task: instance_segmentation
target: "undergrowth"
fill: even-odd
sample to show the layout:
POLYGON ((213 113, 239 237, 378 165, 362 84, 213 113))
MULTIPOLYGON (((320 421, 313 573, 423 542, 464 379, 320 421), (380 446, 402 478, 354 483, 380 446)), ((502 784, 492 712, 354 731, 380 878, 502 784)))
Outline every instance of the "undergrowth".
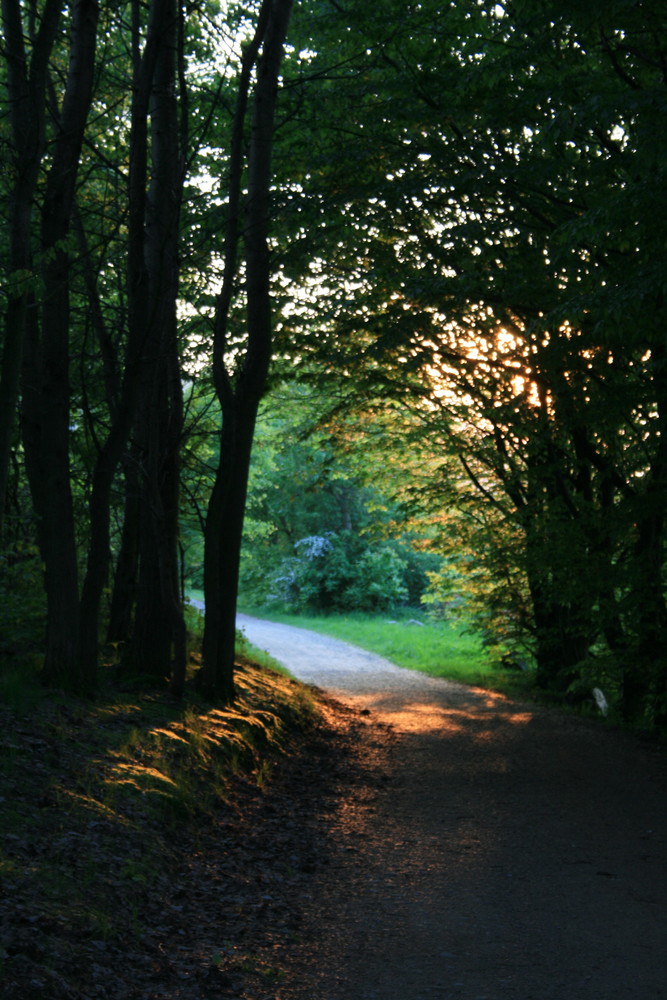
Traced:
POLYGON ((232 708, 206 704, 194 694, 181 705, 154 691, 108 689, 93 703, 41 688, 33 673, 0 664, 0 873, 0 995, 3 962, 12 960, 23 925, 49 927, 43 947, 45 952, 62 950, 58 931, 83 940, 119 940, 127 934, 128 920, 138 919, 142 900, 168 873, 180 834, 216 821, 229 806, 239 785, 261 787, 280 755, 288 753, 314 718, 315 706, 309 691, 289 678, 252 663, 247 653, 239 658, 235 678, 238 696, 232 708))

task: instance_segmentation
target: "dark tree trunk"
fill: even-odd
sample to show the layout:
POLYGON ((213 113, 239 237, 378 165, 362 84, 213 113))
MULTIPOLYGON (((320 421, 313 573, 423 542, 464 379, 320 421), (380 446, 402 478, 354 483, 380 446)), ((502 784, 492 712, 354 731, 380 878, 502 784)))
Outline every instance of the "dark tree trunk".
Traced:
MULTIPOLYGON (((659 434, 649 471, 645 477, 643 494, 634 509, 636 538, 628 574, 632 615, 631 628, 634 642, 624 666, 621 707, 625 720, 649 728, 663 725, 667 716, 667 605, 665 597, 664 563, 665 527, 667 516, 667 350, 661 328, 659 338, 652 348, 659 434)), ((664 323, 665 313, 661 295, 657 310, 664 323)))
POLYGON ((69 448, 70 410, 69 363, 69 328, 70 260, 64 243, 71 227, 76 181, 85 125, 92 97, 98 13, 96 0, 81 0, 73 5, 69 72, 42 206, 41 247, 43 255, 41 313, 41 328, 27 340, 24 362, 24 413, 27 429, 24 439, 34 505, 38 520, 47 599, 47 639, 44 672, 45 681, 83 691, 93 690, 96 680, 97 662, 84 662, 81 653, 77 553, 70 479, 69 448))
POLYGON ((252 443, 257 410, 265 386, 272 350, 269 247, 268 243, 271 158, 279 71, 293 0, 264 0, 260 9, 255 36, 245 50, 240 81, 231 150, 228 220, 223 288, 217 306, 213 365, 216 388, 222 409, 221 453, 214 491, 209 504, 205 536, 205 589, 206 611, 201 687, 209 696, 231 701, 234 695, 235 620, 243 523, 252 443), (238 226, 245 117, 252 69, 258 63, 248 157, 248 185, 245 234, 247 318, 247 346, 238 372, 233 377, 227 368, 226 347, 227 320, 237 262, 238 226))
POLYGON ((124 448, 129 428, 130 405, 125 403, 117 415, 110 433, 97 458, 93 474, 91 493, 89 504, 89 541, 86 571, 81 595, 80 616, 81 654, 83 661, 89 663, 97 661, 99 650, 100 609, 104 588, 108 581, 111 560, 110 543, 110 499, 113 482, 124 448))
POLYGON ((553 599, 547 603, 533 602, 536 634, 536 659, 537 663, 536 684, 543 689, 564 695, 579 675, 581 666, 588 656, 590 649, 590 634, 585 630, 577 612, 572 606, 553 599))
POLYGON ((29 278, 32 268, 31 235, 33 205, 37 181, 44 151, 44 128, 48 61, 58 32, 62 5, 56 0, 48 0, 42 13, 41 25, 29 60, 24 44, 21 6, 18 0, 2 0, 4 54, 7 70, 8 107, 12 133, 14 185, 11 195, 11 211, 9 233, 9 265, 11 277, 0 373, 0 538, 3 527, 11 448, 16 430, 16 418, 26 333, 27 311, 33 295, 29 278))
POLYGON ((236 614, 242 535, 253 437, 257 407, 251 402, 245 413, 240 406, 226 410, 220 441, 221 457, 207 515, 204 578, 206 608, 201 685, 206 694, 229 703, 234 699, 234 663, 236 628, 236 614))
MULTIPOLYGON (((132 369, 138 385, 136 407, 131 414, 133 426, 137 420, 138 403, 144 390, 146 340, 150 317, 148 301, 148 275, 145 258, 145 224, 147 200, 149 104, 157 53, 154 35, 150 28, 142 56, 140 33, 140 0, 132 0, 132 36, 133 76, 130 138, 129 142, 127 286, 128 326, 128 344, 125 370, 132 369)), ((137 440, 132 440, 124 461, 125 498, 121 543, 116 565, 107 638, 109 642, 122 644, 124 663, 132 662, 129 651, 134 626, 139 574, 139 549, 142 526, 141 452, 137 440)))
POLYGON ((665 696, 667 692, 667 605, 665 601, 663 575, 664 517, 662 512, 663 496, 648 496, 643 501, 646 508, 637 527, 637 538, 634 549, 634 565, 630 567, 629 576, 631 583, 628 602, 632 612, 632 640, 624 660, 621 690, 621 711, 625 722, 653 727, 656 716, 663 718, 666 712, 665 696))
POLYGON ((593 638, 592 609, 594 598, 594 587, 577 581, 573 591, 569 562, 571 551, 566 544, 565 533, 576 539, 579 535, 577 520, 579 515, 576 507, 564 508, 561 488, 550 474, 545 474, 539 463, 529 462, 527 497, 528 501, 522 513, 522 518, 526 542, 526 571, 534 622, 537 667, 536 682, 540 687, 563 695, 579 675, 581 665, 589 654, 593 638))
POLYGON ((87 298, 87 306, 101 355, 106 399, 111 422, 111 427, 96 456, 88 505, 89 517, 89 542, 86 568, 81 597, 81 651, 84 662, 97 661, 100 634, 100 612, 103 592, 108 580, 111 561, 110 541, 111 493, 117 470, 125 449, 133 415, 136 408, 138 364, 129 351, 121 377, 118 346, 107 328, 98 291, 96 262, 92 259, 82 220, 77 210, 74 217, 80 258, 87 298))
POLYGON ((44 564, 47 601, 47 640, 44 674, 46 682, 81 689, 91 684, 79 655, 79 603, 77 558, 69 463, 69 382, 68 373, 69 347, 68 268, 63 254, 57 253, 58 268, 51 262, 44 280, 44 290, 49 302, 42 316, 42 344, 30 337, 25 359, 25 384, 23 406, 26 431, 24 438, 34 506, 39 522, 40 547, 44 564))
POLYGON ((106 641, 126 646, 131 637, 134 607, 137 589, 139 553, 139 541, 141 526, 141 501, 138 480, 136 458, 131 454, 125 464, 125 497, 120 545, 116 563, 106 641))
POLYGON ((148 133, 136 122, 137 175, 131 192, 136 198, 133 235, 133 325, 136 337, 142 334, 140 390, 135 436, 139 459, 140 516, 138 585, 134 628, 127 662, 133 669, 160 679, 171 674, 171 692, 180 697, 185 679, 185 628, 179 589, 178 557, 179 455, 183 422, 176 311, 178 291, 178 232, 183 176, 179 146, 176 95, 178 40, 178 12, 175 0, 155 0, 151 9, 147 39, 140 71, 142 102, 137 102, 136 113, 150 116, 152 179, 146 194, 138 188, 142 176, 146 180, 148 133))

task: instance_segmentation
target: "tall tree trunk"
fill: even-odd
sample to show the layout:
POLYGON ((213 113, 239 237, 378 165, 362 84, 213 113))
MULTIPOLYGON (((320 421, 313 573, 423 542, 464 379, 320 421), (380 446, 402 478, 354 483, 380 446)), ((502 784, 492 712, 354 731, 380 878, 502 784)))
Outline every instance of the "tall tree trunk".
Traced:
POLYGON ((257 406, 250 400, 245 412, 238 401, 225 410, 220 438, 220 460, 208 509, 205 538, 204 586, 206 602, 205 627, 203 646, 203 666, 200 682, 203 690, 209 695, 230 704, 234 697, 234 668, 237 598, 240 564, 241 546, 250 462, 257 406))
POLYGON ((214 491, 209 504, 205 535, 205 592, 206 610, 201 687, 209 696, 231 701, 234 696, 234 655, 236 607, 243 522, 255 419, 270 365, 272 347, 269 250, 268 245, 271 162, 279 71, 293 0, 263 0, 254 37, 245 51, 239 87, 230 161, 230 185, 224 280, 217 308, 213 366, 216 387, 222 410, 221 453, 214 491), (247 319, 247 347, 241 366, 233 378, 225 364, 227 319, 236 269, 244 123, 251 73, 261 47, 254 92, 252 124, 248 156, 248 184, 245 238, 247 319))
POLYGON ((665 679, 667 675, 667 605, 665 601, 663 578, 664 517, 658 506, 664 501, 655 496, 643 499, 647 506, 638 525, 638 535, 633 554, 634 565, 629 570, 630 583, 629 604, 631 608, 633 640, 630 644, 624 661, 621 690, 621 710, 625 722, 650 726, 657 706, 660 715, 664 715, 665 679))
POLYGON ((663 724, 667 714, 667 609, 664 574, 665 529, 667 522, 667 349, 662 331, 665 317, 663 298, 660 294, 655 315, 663 321, 658 327, 659 333, 651 351, 654 368, 654 387, 659 431, 649 471, 643 478, 642 498, 634 506, 636 537, 628 576, 631 617, 630 629, 634 640, 625 663, 622 681, 622 712, 625 719, 648 728, 663 724))
POLYGON ((110 543, 110 501, 113 482, 127 439, 132 411, 131 398, 123 398, 108 436, 97 457, 92 479, 91 493, 88 506, 89 514, 89 540, 86 570, 81 594, 80 611, 80 638, 81 656, 84 663, 96 662, 98 655, 100 623, 100 609, 103 591, 108 579, 111 560, 110 543))
POLYGON ((24 416, 29 429, 24 438, 28 464, 34 505, 40 525, 40 544, 45 567, 45 584, 47 599, 47 638, 44 675, 47 682, 85 691, 95 687, 97 663, 82 661, 80 646, 80 618, 77 556, 69 461, 70 403, 69 368, 69 327, 70 263, 66 243, 72 219, 76 182, 85 126, 92 96, 99 5, 93 0, 78 0, 73 4, 69 71, 42 208, 41 247, 43 255, 41 313, 41 329, 29 339, 24 361, 24 416))
POLYGON ((131 638, 134 606, 136 598, 139 556, 139 543, 141 519, 141 501, 136 457, 131 453, 124 464, 125 496, 120 545, 115 568, 107 637, 107 642, 127 645, 131 638))
MULTIPOLYGON (((141 390, 135 432, 140 461, 141 522, 136 616, 129 657, 134 669, 162 679, 171 672, 171 690, 176 695, 181 695, 185 676, 185 628, 179 590, 178 558, 179 452, 183 421, 176 310, 178 291, 177 244, 183 177, 180 154, 176 98, 178 39, 178 11, 175 0, 155 0, 152 6, 141 74, 150 73, 150 103, 136 110, 150 115, 151 133, 152 180, 145 197, 136 191, 137 198, 143 202, 143 222, 137 218, 136 241, 143 240, 141 262, 136 260, 146 301, 140 303, 135 296, 135 330, 138 315, 144 324, 141 357, 141 390)), ((142 79, 142 86, 147 88, 148 80, 142 79)))
POLYGON ((29 60, 24 43, 21 5, 19 0, 2 0, 4 54, 7 70, 8 107, 11 126, 14 182, 11 197, 11 210, 9 234, 9 266, 10 270, 9 297, 0 372, 0 538, 3 527, 11 448, 14 436, 26 331, 27 311, 33 298, 31 278, 32 264, 31 239, 33 205, 37 181, 44 151, 44 129, 48 61, 58 32, 62 5, 56 0, 48 0, 44 7, 40 26, 29 60))
POLYGON ((87 307, 101 355, 107 406, 111 421, 111 428, 98 449, 93 470, 88 508, 89 516, 89 538, 86 568, 81 595, 81 654, 84 662, 96 661, 99 653, 100 611, 103 592, 108 580, 111 559, 110 544, 111 492, 115 476, 126 445, 137 396, 137 367, 128 353, 121 377, 118 348, 106 324, 98 289, 98 264, 92 257, 80 212, 75 210, 74 219, 79 255, 87 297, 87 307))

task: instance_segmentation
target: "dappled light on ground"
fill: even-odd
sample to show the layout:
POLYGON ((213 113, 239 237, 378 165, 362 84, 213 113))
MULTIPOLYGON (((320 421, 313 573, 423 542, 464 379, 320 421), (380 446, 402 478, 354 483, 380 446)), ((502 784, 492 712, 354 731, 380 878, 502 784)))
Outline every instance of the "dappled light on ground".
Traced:
POLYGON ((653 794, 666 777, 649 754, 579 720, 536 707, 531 710, 500 695, 443 685, 439 701, 428 688, 417 698, 414 690, 345 696, 360 722, 359 755, 367 779, 353 785, 331 820, 335 853, 313 888, 310 939, 280 1000, 422 1000, 438 994, 456 1000, 516 1000, 520 998, 606 1000, 661 996, 664 945, 655 887, 664 884, 665 797, 653 794))
POLYGON ((498 727, 506 725, 517 726, 526 726, 533 720, 533 713, 518 708, 502 696, 491 695, 487 692, 480 693, 479 701, 475 698, 471 700, 467 692, 461 699, 462 704, 448 705, 449 700, 459 702, 455 694, 442 700, 409 699, 389 694, 384 694, 376 697, 358 696, 349 699, 363 711, 371 714, 407 733, 426 733, 453 736, 465 731, 476 740, 486 740, 498 727))

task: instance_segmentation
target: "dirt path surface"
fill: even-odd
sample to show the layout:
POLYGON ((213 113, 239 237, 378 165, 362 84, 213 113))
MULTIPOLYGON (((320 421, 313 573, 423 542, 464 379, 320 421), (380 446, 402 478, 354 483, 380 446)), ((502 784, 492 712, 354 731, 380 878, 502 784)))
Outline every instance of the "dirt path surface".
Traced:
POLYGON ((239 622, 251 641, 284 662, 297 677, 332 692, 345 708, 331 707, 333 725, 348 713, 348 762, 337 780, 333 763, 323 780, 340 784, 320 821, 323 840, 311 877, 296 884, 299 933, 280 951, 281 977, 265 996, 281 1000, 620 1000, 667 998, 667 764, 664 752, 652 746, 551 711, 405 671, 335 640, 241 616, 239 622))

